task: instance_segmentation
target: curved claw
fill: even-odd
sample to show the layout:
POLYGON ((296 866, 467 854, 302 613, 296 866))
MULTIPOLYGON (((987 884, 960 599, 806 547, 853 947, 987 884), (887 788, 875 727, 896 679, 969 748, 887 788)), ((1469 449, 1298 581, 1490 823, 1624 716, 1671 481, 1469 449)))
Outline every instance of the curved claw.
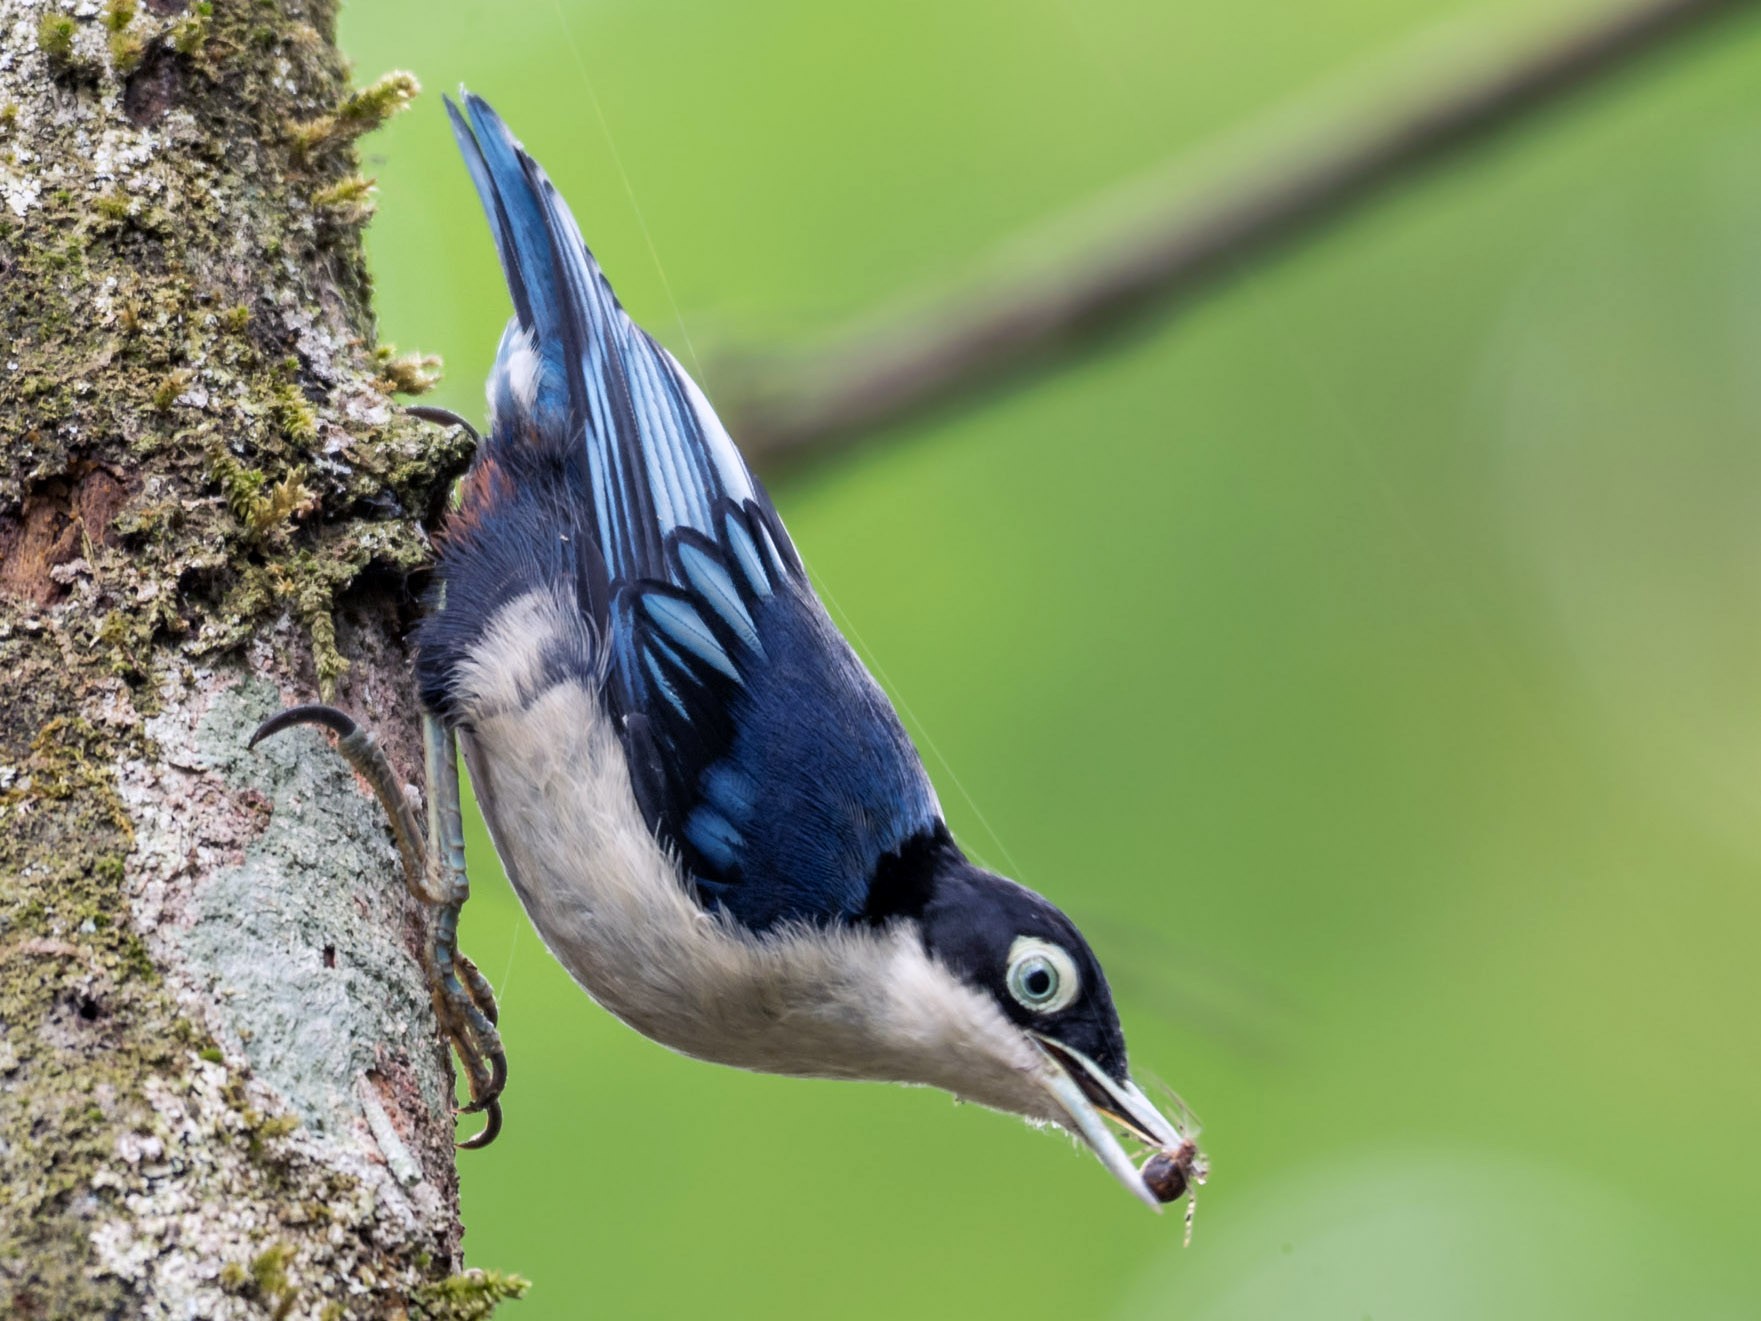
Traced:
POLYGON ((462 1150, 477 1150, 486 1147, 496 1139, 502 1129, 502 1113, 499 1101, 491 1099, 484 1104, 485 1123, 483 1128, 468 1138, 455 1143, 456 1148, 462 1150))
POLYGON ((341 738, 347 739, 356 734, 359 727, 351 717, 337 708, 321 704, 306 704, 287 708, 270 717, 259 725, 248 741, 247 748, 253 748, 261 741, 295 725, 304 724, 318 725, 334 732, 341 738))
POLYGON ((421 827, 394 768, 369 732, 363 729, 347 713, 325 704, 304 704, 283 709, 260 724, 247 743, 248 748, 294 725, 315 725, 329 730, 338 736, 337 749, 351 767, 367 781, 385 811, 403 867, 407 888, 421 901, 432 904, 438 901, 427 887, 424 857, 427 850, 421 827))
POLYGON ((406 414, 434 424, 462 428, 468 435, 474 444, 481 445, 483 439, 473 424, 460 415, 450 410, 430 405, 413 405, 404 407, 402 411, 406 414))
POLYGON ((464 1030, 454 1035, 453 1045, 463 1067, 473 1100, 457 1109, 459 1114, 482 1113, 485 1119, 484 1127, 469 1138, 455 1144, 460 1150, 477 1150, 489 1146, 502 1129, 502 1110, 500 1098, 507 1082, 507 1061, 498 1033, 485 1015, 473 1005, 466 1007, 464 1030))

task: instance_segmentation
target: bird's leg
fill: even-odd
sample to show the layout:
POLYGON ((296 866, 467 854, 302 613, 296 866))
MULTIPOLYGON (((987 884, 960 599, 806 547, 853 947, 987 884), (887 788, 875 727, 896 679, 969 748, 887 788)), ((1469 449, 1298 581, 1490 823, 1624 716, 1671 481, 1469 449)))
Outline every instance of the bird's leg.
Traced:
POLYGON ((436 1005, 465 1071, 471 1101, 465 1110, 485 1113, 485 1128, 460 1146, 477 1149, 493 1141, 501 1126, 499 1096, 506 1082, 506 1059, 496 1026, 497 1012, 491 987, 472 962, 457 950, 457 917, 470 892, 464 856, 456 739, 453 731, 431 713, 423 713, 423 737, 428 785, 428 884, 437 898, 438 910, 428 966, 436 1005))
POLYGON ((367 780, 387 814, 409 889, 424 905, 437 909, 433 937, 422 946, 422 962, 438 1017, 464 1069, 471 1100, 465 1111, 486 1113, 485 1127, 460 1146, 479 1149, 494 1139, 502 1124, 498 1097, 505 1083, 506 1061, 495 1026, 496 1009, 490 984, 456 946, 458 914, 468 892, 464 863, 455 736, 426 712, 423 718, 425 762, 428 784, 428 827, 425 832, 390 763, 372 735, 344 713, 332 707, 314 704, 288 708, 265 721, 253 734, 250 745, 296 724, 316 724, 337 733, 339 753, 367 780))
POLYGON ((326 705, 310 704, 286 708, 263 722, 252 735, 247 746, 252 749, 261 741, 297 724, 310 724, 329 729, 338 736, 337 748, 354 770, 367 781, 387 814, 409 890, 426 904, 439 903, 439 896, 427 889, 424 865, 426 847, 422 829, 400 781, 376 739, 344 712, 326 705))

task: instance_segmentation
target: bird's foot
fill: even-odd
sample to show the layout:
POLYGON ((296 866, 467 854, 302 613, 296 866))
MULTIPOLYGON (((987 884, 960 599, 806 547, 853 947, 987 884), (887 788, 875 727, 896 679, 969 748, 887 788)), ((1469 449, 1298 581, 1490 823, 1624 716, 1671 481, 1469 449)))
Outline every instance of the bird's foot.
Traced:
POLYGON ((338 736, 337 750, 370 785, 387 814, 410 892, 435 912, 432 938, 424 943, 422 962, 438 1019, 462 1065, 470 1097, 462 1112, 485 1114, 484 1128, 458 1145, 473 1149, 488 1145, 499 1133, 502 1121, 499 1098, 506 1081, 506 1058, 496 1026, 498 1016, 492 988, 473 963, 457 949, 457 919, 469 892, 464 860, 455 737, 435 716, 423 714, 428 820, 425 831, 384 753, 370 733, 337 708, 315 704, 289 708, 266 720, 252 736, 250 746, 296 724, 314 724, 329 729, 338 736))
POLYGON ((491 986, 469 958, 456 948, 457 905, 446 905, 438 911, 434 938, 425 964, 436 1011, 462 1067, 471 1099, 461 1110, 465 1113, 484 1113, 484 1127, 457 1145, 465 1149, 479 1149, 494 1141, 503 1124, 499 1098, 507 1080, 506 1055, 496 1026, 498 1014, 491 986))

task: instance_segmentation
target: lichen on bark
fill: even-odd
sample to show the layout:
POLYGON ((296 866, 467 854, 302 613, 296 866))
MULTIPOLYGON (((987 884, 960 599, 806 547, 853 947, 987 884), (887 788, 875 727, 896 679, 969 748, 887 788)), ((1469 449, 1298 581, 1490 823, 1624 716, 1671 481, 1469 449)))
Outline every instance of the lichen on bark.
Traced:
POLYGON ((431 519, 465 455, 461 437, 401 415, 392 392, 421 387, 432 366, 375 343, 359 230, 371 206, 352 143, 415 93, 408 74, 349 90, 328 0, 0 0, 0 1312, 22 1316, 409 1316, 504 1294, 461 1275, 447 1067, 413 952, 422 931, 371 798, 309 737, 252 756, 238 746, 245 727, 280 702, 323 691, 373 714, 399 765, 413 768, 413 714, 401 641, 431 519))

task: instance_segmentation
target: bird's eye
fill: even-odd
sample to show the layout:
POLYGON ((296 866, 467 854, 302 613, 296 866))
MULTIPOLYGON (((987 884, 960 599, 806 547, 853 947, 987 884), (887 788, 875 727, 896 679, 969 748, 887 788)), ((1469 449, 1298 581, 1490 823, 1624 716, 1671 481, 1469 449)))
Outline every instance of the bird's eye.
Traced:
POLYGON ((1036 937, 1020 936, 1013 942, 1009 954, 1005 983, 1012 997, 1023 1006, 1039 1014, 1049 1014, 1065 1008, 1075 1000, 1081 989, 1080 975, 1072 957, 1060 946, 1036 937))

